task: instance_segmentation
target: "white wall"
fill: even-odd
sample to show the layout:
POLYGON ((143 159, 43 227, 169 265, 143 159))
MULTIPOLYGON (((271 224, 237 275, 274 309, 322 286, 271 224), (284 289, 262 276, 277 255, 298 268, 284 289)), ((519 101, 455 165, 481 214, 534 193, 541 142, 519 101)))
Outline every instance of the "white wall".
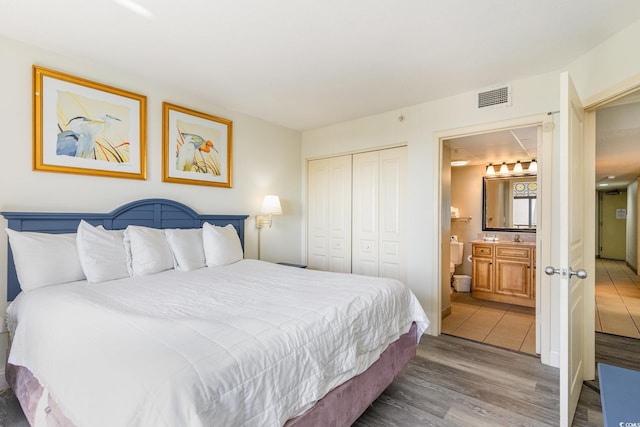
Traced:
POLYGON ((613 86, 638 76, 640 72, 640 55, 637 54, 640 37, 640 20, 614 35, 604 42, 587 52, 582 56, 569 64, 566 68, 570 73, 577 91, 583 101, 587 100, 613 86))
MULTIPOLYGON (((438 243, 439 227, 440 143, 434 135, 446 130, 555 111, 559 110, 559 71, 512 81, 513 105, 508 108, 479 111, 475 108, 475 92, 469 92, 435 101, 412 106, 304 132, 302 136, 302 159, 403 142, 407 142, 409 149, 409 212, 413 213, 409 219, 408 264, 408 284, 417 296, 433 322, 429 333, 438 333, 439 265, 440 249, 438 243)), ((600 91, 640 74, 640 55, 635 54, 640 36, 640 20, 566 66, 571 73, 579 93, 583 98, 597 95, 600 91)), ((552 331, 551 352, 559 351, 558 320, 558 306, 552 304, 550 321, 552 331)), ((557 301, 557 290, 552 290, 551 301, 557 301)))
POLYGON ((398 143, 407 143, 409 150, 409 211, 408 262, 408 284, 417 296, 433 322, 430 332, 435 334, 436 320, 438 312, 440 251, 438 239, 440 233, 439 214, 440 161, 441 157, 440 144, 434 134, 450 129, 555 111, 559 108, 559 74, 554 72, 512 82, 513 102, 512 107, 478 111, 476 107, 476 92, 470 92, 432 102, 417 105, 305 132, 302 135, 302 159, 398 143))
MULTIPOLYGON (((300 262, 301 216, 300 133, 214 105, 199 98, 197 94, 185 93, 154 85, 152 76, 139 76, 124 74, 111 67, 77 60, 0 37, 0 67, 2 74, 0 81, 0 115, 2 128, 0 166, 0 211, 75 211, 108 212, 125 203, 142 198, 161 197, 185 203, 201 213, 253 214, 258 213, 264 194, 279 194, 284 214, 275 218, 273 228, 262 230, 262 258, 266 260, 300 262), (32 64, 54 69, 147 96, 147 181, 32 171, 32 64), (163 100, 233 121, 233 189, 165 183, 161 181, 162 107, 163 100)), ((247 220, 245 238, 246 257, 255 258, 257 254, 257 231, 253 216, 247 220)), ((0 232, 0 295, 6 295, 6 234, 0 232)), ((0 314, 5 312, 4 298, 0 297, 0 314)), ((0 229, 6 228, 6 220, 0 217, 0 229)), ((0 359, 6 354, 0 344, 0 359)))
POLYGON ((638 184, 637 180, 627 186, 627 208, 626 231, 626 263, 630 266, 637 272, 638 266, 638 184))

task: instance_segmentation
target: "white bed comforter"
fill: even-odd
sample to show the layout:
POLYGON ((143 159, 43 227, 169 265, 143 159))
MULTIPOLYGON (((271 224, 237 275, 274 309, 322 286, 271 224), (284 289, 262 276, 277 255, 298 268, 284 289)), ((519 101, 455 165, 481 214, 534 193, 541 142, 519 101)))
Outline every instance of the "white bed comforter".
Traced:
POLYGON ((94 284, 81 282, 42 288, 20 295, 8 308, 8 321, 13 339, 9 363, 29 368, 57 402, 67 417, 78 426, 282 426, 286 420, 302 413, 333 388, 367 369, 387 346, 417 322, 419 337, 430 323, 415 297, 405 285, 395 280, 297 269, 253 260, 244 260, 229 266, 185 272, 171 270, 155 275, 94 284))

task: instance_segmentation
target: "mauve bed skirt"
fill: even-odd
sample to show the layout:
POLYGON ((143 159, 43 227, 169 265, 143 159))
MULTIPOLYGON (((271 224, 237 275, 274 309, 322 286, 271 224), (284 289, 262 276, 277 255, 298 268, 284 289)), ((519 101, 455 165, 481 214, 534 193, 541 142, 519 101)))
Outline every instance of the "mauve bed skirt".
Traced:
MULTIPOLYGON (((284 427, 336 427, 352 425, 375 399, 388 387, 400 372, 416 354, 417 342, 417 327, 414 322, 409 331, 394 342, 384 351, 376 362, 364 372, 332 390, 305 413, 286 422, 284 427)), ((11 386, 30 424, 34 426, 38 404, 43 392, 42 388, 39 382, 27 368, 7 363, 5 374, 7 381, 11 386)), ((49 427, 73 427, 72 423, 62 414, 54 400, 49 395, 47 405, 43 410, 49 427)))

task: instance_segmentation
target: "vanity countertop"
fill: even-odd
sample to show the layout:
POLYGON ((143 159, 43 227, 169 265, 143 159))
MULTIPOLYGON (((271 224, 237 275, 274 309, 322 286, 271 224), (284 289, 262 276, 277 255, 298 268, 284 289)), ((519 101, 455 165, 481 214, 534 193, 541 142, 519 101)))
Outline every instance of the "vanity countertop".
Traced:
POLYGON ((473 244, 499 244, 503 245, 522 246, 535 247, 537 243, 533 242, 529 242, 523 241, 517 242, 509 240, 487 241, 479 239, 478 240, 474 240, 470 242, 473 244))

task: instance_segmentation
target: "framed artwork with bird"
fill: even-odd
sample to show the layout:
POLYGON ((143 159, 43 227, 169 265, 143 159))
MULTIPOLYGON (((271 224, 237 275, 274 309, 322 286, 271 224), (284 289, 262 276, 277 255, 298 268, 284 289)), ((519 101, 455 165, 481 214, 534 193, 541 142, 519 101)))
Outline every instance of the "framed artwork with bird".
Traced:
POLYGON ((164 101, 163 106, 163 181, 177 183, 203 185, 231 188, 232 166, 232 121, 168 103, 164 101))
POLYGON ((138 94, 60 72, 33 65, 33 113, 34 117, 33 170, 72 173, 123 178, 146 179, 146 97, 138 94))

